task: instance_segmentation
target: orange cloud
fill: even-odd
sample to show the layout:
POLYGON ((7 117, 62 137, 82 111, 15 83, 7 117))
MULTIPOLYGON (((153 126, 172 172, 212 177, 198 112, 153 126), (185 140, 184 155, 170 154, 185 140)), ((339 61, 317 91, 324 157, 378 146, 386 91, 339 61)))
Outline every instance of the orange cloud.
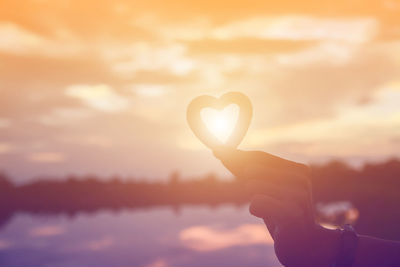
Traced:
POLYGON ((59 163, 65 161, 66 158, 64 154, 60 153, 52 152, 34 152, 36 153, 31 153, 28 157, 29 160, 33 162, 42 163, 59 163))
POLYGON ((268 40, 256 38, 241 38, 227 40, 225 39, 205 39, 193 41, 189 41, 186 43, 190 52, 192 55, 211 54, 264 54, 264 55, 277 53, 298 51, 308 47, 314 44, 314 41, 304 41, 282 40, 268 40))
POLYGON ((0 154, 3 154, 11 152, 14 148, 13 145, 12 145, 8 143, 4 143, 0 142, 0 154))
POLYGON ((0 128, 6 128, 10 126, 11 125, 11 121, 8 119, 4 118, 0 118, 0 128))
POLYGON ((83 46, 75 39, 70 36, 66 38, 54 39, 48 39, 34 32, 28 30, 15 23, 0 23, 0 52, 10 53, 20 55, 24 55, 35 54, 44 56, 65 57, 75 55, 80 52, 82 52, 83 46))
POLYGON ((66 88, 66 95, 68 96, 77 98, 81 100, 90 107, 98 110, 103 111, 113 112, 122 110, 128 107, 129 103, 127 99, 117 94, 110 86, 103 84, 96 85, 71 85, 66 88))

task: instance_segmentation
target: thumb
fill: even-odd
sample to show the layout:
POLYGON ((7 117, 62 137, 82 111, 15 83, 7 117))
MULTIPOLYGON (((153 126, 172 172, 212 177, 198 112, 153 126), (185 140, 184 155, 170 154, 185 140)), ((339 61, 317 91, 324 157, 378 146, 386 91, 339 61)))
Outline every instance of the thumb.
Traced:
POLYGON ((285 207, 276 199, 266 195, 257 194, 253 198, 250 205, 249 210, 251 214, 255 216, 263 219, 268 218, 272 218, 276 221, 279 222, 283 216, 282 215, 285 211, 285 207))
POLYGON ((302 217, 302 211, 295 205, 283 200, 279 200, 270 196, 258 194, 254 196, 251 202, 249 209, 251 214, 257 217, 264 219, 271 219, 278 225, 282 226, 291 224, 296 222, 300 218, 302 217))

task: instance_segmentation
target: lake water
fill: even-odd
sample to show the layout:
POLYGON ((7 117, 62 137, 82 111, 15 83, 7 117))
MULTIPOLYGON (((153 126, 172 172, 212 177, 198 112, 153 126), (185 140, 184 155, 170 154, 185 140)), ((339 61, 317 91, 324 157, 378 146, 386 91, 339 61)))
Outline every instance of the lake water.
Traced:
POLYGON ((93 213, 82 213, 72 217, 65 215, 49 215, 15 214, 0 230, 0 265, 9 267, 18 266, 72 267, 89 266, 139 266, 149 267, 194 266, 281 266, 275 256, 271 239, 261 220, 251 216, 248 212, 247 206, 238 207, 227 205, 212 208, 204 206, 186 206, 178 209, 164 208, 157 208, 146 210, 101 211, 93 213))

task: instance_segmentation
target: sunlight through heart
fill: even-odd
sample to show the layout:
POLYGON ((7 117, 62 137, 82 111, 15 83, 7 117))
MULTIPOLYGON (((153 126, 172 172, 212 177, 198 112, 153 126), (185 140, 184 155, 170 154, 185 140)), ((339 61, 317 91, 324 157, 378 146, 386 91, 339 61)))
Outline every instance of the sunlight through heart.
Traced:
POLYGON ((232 104, 220 111, 210 108, 204 108, 201 112, 201 117, 207 128, 217 139, 223 143, 227 141, 233 130, 237 122, 239 114, 239 108, 236 104, 232 104))
POLYGON ((228 92, 218 98, 207 95, 202 95, 193 99, 188 106, 187 111, 187 121, 194 134, 209 148, 213 150, 221 146, 226 147, 235 148, 240 144, 248 130, 252 116, 252 105, 250 99, 242 93, 238 92, 228 92))

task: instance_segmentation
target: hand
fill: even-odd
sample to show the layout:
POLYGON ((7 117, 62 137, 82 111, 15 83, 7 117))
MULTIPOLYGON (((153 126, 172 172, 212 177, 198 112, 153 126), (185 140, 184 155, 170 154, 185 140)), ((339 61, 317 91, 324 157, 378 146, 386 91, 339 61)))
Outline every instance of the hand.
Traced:
POLYGON ((310 180, 310 172, 307 166, 280 158, 263 152, 251 151, 229 150, 225 148, 214 150, 215 156, 236 176, 240 179, 246 179, 249 191, 255 194, 250 206, 250 212, 254 215, 263 219, 274 241, 275 252, 280 262, 286 266, 331 266, 335 259, 335 252, 338 245, 339 235, 336 231, 325 229, 315 223, 310 180))

